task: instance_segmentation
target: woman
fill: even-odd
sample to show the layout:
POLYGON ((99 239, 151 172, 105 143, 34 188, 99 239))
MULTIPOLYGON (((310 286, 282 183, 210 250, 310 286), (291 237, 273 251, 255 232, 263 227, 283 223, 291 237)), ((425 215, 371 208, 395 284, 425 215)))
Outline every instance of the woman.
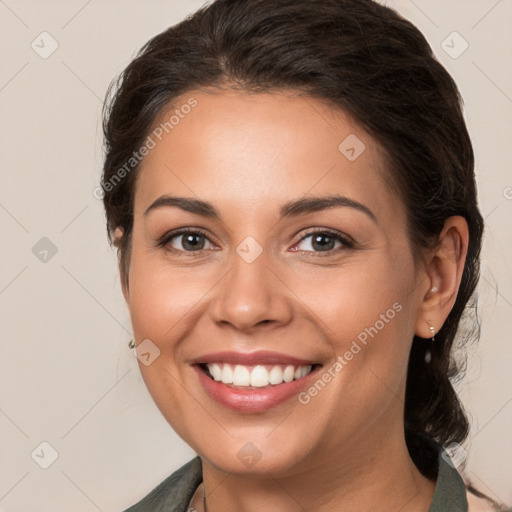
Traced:
POLYGON ((393 11, 370 0, 218 0, 150 40, 113 86, 105 113, 106 156, 102 183, 109 238, 117 246, 123 291, 130 312, 140 370, 155 403, 171 426, 199 454, 128 511, 380 511, 467 511, 500 509, 485 497, 469 492, 444 446, 458 446, 468 436, 468 421, 449 379, 459 372, 450 354, 459 322, 477 284, 483 221, 477 206, 472 147, 462 115, 458 89, 419 31, 393 11))

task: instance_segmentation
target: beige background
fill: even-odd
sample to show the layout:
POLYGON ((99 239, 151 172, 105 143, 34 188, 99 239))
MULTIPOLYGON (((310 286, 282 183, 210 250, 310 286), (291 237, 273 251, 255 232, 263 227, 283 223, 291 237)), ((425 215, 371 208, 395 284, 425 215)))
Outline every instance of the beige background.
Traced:
MULTIPOLYGON (((106 86, 148 39, 202 5, 200 0, 169 1, 74 0, 70 1, 0 0, 0 169, 2 174, 0 192, 1 263, 0 270, 1 346, 0 369, 0 510, 11 512, 61 512, 118 511, 135 502, 194 454, 174 433, 161 416, 145 388, 136 361, 126 346, 131 337, 130 321, 121 295, 114 251, 107 246, 102 203, 93 196, 102 165, 100 113, 106 86), (52 449, 59 455, 47 470, 40 467, 52 461, 52 449), (52 49, 58 43, 56 51, 45 59, 39 55, 52 49)), ((481 343, 470 351, 467 376, 460 387, 465 404, 473 418, 468 474, 478 486, 511 505, 512 501, 512 383, 511 362, 512 294, 511 237, 512 191, 511 155, 512 85, 512 0, 397 0, 388 2, 423 31, 438 57, 458 83, 466 104, 466 117, 475 147, 481 209, 487 223, 480 289, 481 343), (470 44, 457 59, 448 55, 441 44, 455 30, 470 44)), ((450 38, 451 53, 462 49, 463 40, 450 38)))

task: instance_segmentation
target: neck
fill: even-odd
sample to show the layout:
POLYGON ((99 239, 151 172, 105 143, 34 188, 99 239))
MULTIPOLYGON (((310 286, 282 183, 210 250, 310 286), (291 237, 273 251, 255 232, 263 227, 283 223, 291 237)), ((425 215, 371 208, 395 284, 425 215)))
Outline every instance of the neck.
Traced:
POLYGON ((313 510, 317 512, 346 511, 379 511, 424 512, 429 509, 436 484, 422 475, 411 460, 403 436, 385 437, 386 442, 370 440, 366 432, 359 440, 350 443, 349 447, 330 451, 331 456, 321 457, 322 464, 300 464, 308 469, 287 472, 286 476, 268 473, 260 475, 240 475, 223 472, 203 459, 203 483, 206 494, 207 512, 257 512, 271 510, 283 512, 295 512, 299 510, 313 510))

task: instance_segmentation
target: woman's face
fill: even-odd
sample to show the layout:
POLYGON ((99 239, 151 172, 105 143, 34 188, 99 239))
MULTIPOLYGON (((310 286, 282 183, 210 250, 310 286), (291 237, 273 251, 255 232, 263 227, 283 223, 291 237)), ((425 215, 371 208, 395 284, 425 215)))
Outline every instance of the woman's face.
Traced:
POLYGON ((129 288, 124 290, 129 306, 142 376, 157 406, 174 429, 204 460, 229 473, 268 472, 284 475, 316 467, 335 456, 341 465, 367 461, 383 442, 402 434, 403 405, 408 354, 418 320, 419 305, 430 285, 424 273, 415 268, 406 232, 404 204, 387 187, 382 150, 368 134, 341 111, 334 111, 317 99, 293 97, 281 93, 245 95, 232 91, 209 93, 194 91, 185 95, 155 123, 155 128, 177 114, 172 123, 153 132, 151 148, 141 164, 136 186, 129 288), (338 199, 330 209, 313 200, 326 197, 338 199), (172 198, 186 198, 190 207, 181 208, 172 198), (186 227, 193 234, 175 234, 186 227), (207 364, 216 378, 207 375, 207 364))

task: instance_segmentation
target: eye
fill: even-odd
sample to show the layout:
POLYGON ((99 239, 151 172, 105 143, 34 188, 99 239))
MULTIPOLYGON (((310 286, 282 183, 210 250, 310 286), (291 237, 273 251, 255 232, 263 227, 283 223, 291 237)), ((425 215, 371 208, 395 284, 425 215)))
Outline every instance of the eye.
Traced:
POLYGON ((200 252, 209 248, 205 247, 206 241, 210 242, 205 233, 198 229, 183 228, 184 229, 166 234, 159 242, 159 245, 167 248, 172 251, 185 252, 200 252))
POLYGON ((298 245, 302 243, 304 248, 300 249, 292 249, 293 251, 318 252, 327 252, 331 254, 347 248, 351 248, 355 245, 349 239, 340 232, 327 230, 314 230, 316 231, 311 231, 301 238, 298 245), (337 242, 339 246, 335 247, 337 242))
MULTIPOLYGON (((294 252, 325 253, 332 254, 341 250, 354 247, 354 243, 348 237, 337 231, 325 230, 316 230, 308 231, 291 250, 294 252), (303 248, 295 248, 303 244, 303 248)), ((200 253, 205 250, 209 250, 214 246, 204 232, 197 228, 184 228, 164 235, 157 244, 172 252, 185 253, 200 253), (207 247, 208 242, 211 247, 207 247)))

